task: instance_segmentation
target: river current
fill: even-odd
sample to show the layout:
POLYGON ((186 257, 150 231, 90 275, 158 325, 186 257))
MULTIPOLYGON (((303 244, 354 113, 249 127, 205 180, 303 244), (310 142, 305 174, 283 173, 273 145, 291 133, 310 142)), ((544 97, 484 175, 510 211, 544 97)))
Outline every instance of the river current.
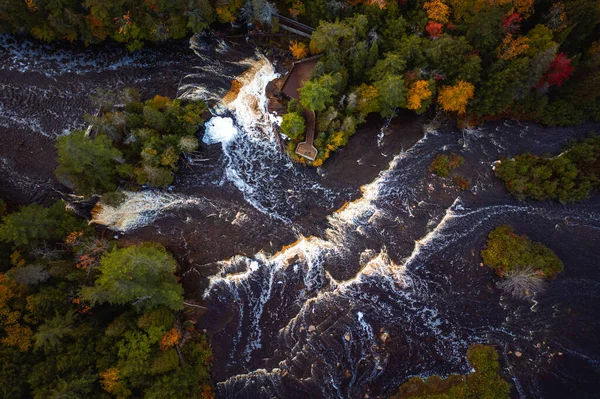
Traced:
POLYGON ((56 136, 72 128, 84 126, 80 112, 93 112, 86 96, 96 88, 140 87, 145 94, 160 94, 209 100, 213 117, 205 126, 200 152, 191 155, 172 188, 128 193, 128 199, 118 210, 106 206, 95 222, 111 228, 121 241, 159 240, 184 262, 182 273, 187 302, 207 307, 198 324, 211 335, 215 358, 213 374, 219 398, 349 398, 386 397, 409 376, 470 372, 464 356, 472 343, 491 343, 499 348, 504 376, 512 382, 514 398, 599 398, 597 382, 600 378, 600 273, 596 259, 600 245, 600 200, 597 196, 576 205, 514 200, 493 175, 492 166, 497 158, 529 151, 536 154, 557 153, 566 142, 597 132, 598 126, 546 129, 509 120, 470 130, 423 127, 420 120, 405 115, 391 121, 385 130, 382 121, 372 120, 353 137, 349 145, 316 171, 293 164, 280 151, 276 137, 278 118, 268 112, 267 86, 283 69, 249 45, 231 43, 211 36, 195 37, 187 42, 149 49, 132 55, 110 48, 79 50, 57 49, 7 37, 1 38, 0 97, 1 170, 13 196, 23 201, 44 198, 58 185, 44 168, 29 168, 26 148, 47 154, 56 136), (524 301, 511 298, 496 288, 497 276, 481 264, 479 253, 491 228, 505 223, 551 248, 564 262, 566 270, 541 293, 524 301), (459 172, 472 182, 468 191, 457 191, 449 182, 430 175, 427 169, 435 154, 451 150, 466 158, 459 172), (233 78, 239 80, 239 91, 229 92, 233 78), (11 144, 18 133, 22 144, 11 144))

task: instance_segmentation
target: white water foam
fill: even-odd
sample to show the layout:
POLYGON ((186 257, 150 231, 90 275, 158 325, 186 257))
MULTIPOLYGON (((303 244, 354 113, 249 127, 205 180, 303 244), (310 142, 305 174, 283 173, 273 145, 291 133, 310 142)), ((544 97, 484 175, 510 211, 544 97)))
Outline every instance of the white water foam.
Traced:
POLYGON ((125 199, 119 206, 115 207, 100 203, 93 215, 91 223, 101 224, 115 231, 123 232, 147 225, 151 223, 163 214, 167 210, 184 207, 196 207, 207 203, 195 198, 149 190, 140 192, 123 192, 125 199))
POLYGON ((210 119, 205 125, 205 133, 202 141, 207 144, 226 143, 232 140, 238 135, 238 131, 233 122, 233 119, 226 117, 217 116, 210 119))

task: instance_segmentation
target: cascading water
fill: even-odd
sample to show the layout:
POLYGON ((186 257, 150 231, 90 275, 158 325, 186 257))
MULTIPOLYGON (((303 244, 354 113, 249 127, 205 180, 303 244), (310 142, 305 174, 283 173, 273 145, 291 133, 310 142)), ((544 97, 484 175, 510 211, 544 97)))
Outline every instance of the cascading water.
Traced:
MULTIPOLYGON (((265 87, 277 74, 271 62, 241 46, 207 35, 192 38, 191 51, 147 50, 134 56, 108 51, 74 55, 36 49, 0 37, 1 57, 0 129, 46 143, 70 127, 82 125, 81 108, 91 111, 87 95, 94 87, 161 86, 160 94, 173 95, 178 82, 178 96, 210 100, 214 116, 206 125, 200 160, 181 170, 174 190, 130 192, 121 207, 102 206, 95 220, 130 237, 162 241, 191 264, 182 275, 183 284, 195 284, 196 278, 218 270, 198 292, 188 288, 188 296, 202 296, 208 309, 200 324, 211 334, 215 358, 213 369, 219 398, 346 398, 385 397, 409 376, 469 372, 464 356, 469 345, 478 342, 497 344, 502 354, 504 373, 512 378, 521 398, 594 397, 600 361, 600 306, 598 300, 600 273, 593 256, 600 244, 600 202, 597 197, 576 205, 515 201, 492 175, 491 164, 500 157, 526 152, 557 153, 567 140, 581 138, 590 129, 545 129, 507 122, 461 132, 429 130, 416 144, 402 151, 393 144, 402 127, 365 139, 367 129, 359 130, 341 154, 334 155, 318 173, 293 164, 278 150, 276 119, 267 112, 265 87), (565 263, 565 272, 547 284, 546 291, 526 300, 515 300, 495 287, 496 276, 480 264, 479 253, 491 228, 507 222, 522 232, 552 248, 565 263), (459 193, 426 170, 436 152, 454 151, 465 157, 464 173, 473 188, 459 193), (345 176, 334 172, 336 161, 356 156, 343 166, 344 174, 361 176, 377 155, 382 171, 358 192, 336 182, 345 176), (25 115, 16 112, 23 101, 41 101, 49 106, 25 115), (77 59, 64 68, 63 58, 77 59), (346 199, 348 204, 333 212, 346 199)), ((32 192, 40 181, 14 175, 16 184, 32 192)), ((0 171, 13 171, 17 161, 0 156, 0 171)))
MULTIPOLYGON (((591 366, 596 361, 574 341, 562 339, 557 333, 568 312, 551 294, 573 284, 586 288, 579 293, 584 299, 596 295, 588 277, 577 277, 570 283, 551 282, 549 291, 523 303, 501 294, 490 271, 479 266, 478 254, 489 231, 496 225, 508 222, 520 226, 535 239, 561 243, 551 247, 558 252, 571 230, 596 234, 584 244, 587 251, 594 247, 600 225, 598 201, 568 209, 552 204, 518 203, 508 196, 491 174, 491 164, 501 155, 509 155, 535 148, 541 151, 556 151, 566 138, 559 132, 549 140, 506 123, 493 129, 470 130, 460 134, 429 131, 412 147, 393 156, 377 178, 361 188, 362 195, 327 217, 327 227, 314 229, 318 236, 302 237, 273 255, 263 250, 254 255, 237 255, 218 264, 219 269, 202 295, 209 310, 202 322, 213 336, 218 396, 236 398, 364 398, 387 394, 409 376, 466 372, 465 349, 474 342, 500 344, 521 397, 546 395, 536 382, 537 373, 547 373, 548 363, 560 360, 558 353, 567 353, 591 366), (460 194, 430 176, 426 169, 437 151, 459 151, 471 168, 472 190, 460 194), (527 354, 527 366, 508 357, 515 349, 527 354)), ((213 190, 232 183, 251 207, 279 222, 294 235, 313 203, 328 207, 348 194, 323 187, 318 180, 327 178, 327 165, 320 177, 294 165, 278 150, 274 117, 267 112, 265 87, 276 75, 272 64, 260 55, 236 61, 215 61, 205 53, 219 50, 223 56, 233 51, 227 46, 214 46, 213 50, 196 42, 194 49, 208 67, 185 78, 180 94, 186 98, 221 99, 213 108, 214 117, 207 123, 203 142, 208 148, 221 143, 220 172, 207 177, 213 190), (209 79, 218 70, 222 76, 238 76, 230 89, 209 79)), ((130 218, 130 213, 111 210, 116 215, 127 214, 120 226, 138 227, 170 209, 206 207, 206 199, 191 195, 170 194, 165 197, 147 197, 152 209, 142 206, 141 218, 130 218)), ((373 147, 386 149, 387 135, 379 134, 373 147)), ((203 216, 226 205, 221 204, 201 211, 203 216)), ((246 216, 243 226, 252 226, 253 219, 246 216)), ((189 270, 203 270, 201 264, 189 270)), ((598 326, 587 316, 586 322, 598 326)))

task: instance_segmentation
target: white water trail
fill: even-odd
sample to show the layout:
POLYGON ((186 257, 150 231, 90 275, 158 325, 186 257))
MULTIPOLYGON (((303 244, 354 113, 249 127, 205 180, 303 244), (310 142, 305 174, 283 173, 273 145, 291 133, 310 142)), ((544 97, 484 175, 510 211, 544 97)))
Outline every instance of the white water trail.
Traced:
POLYGON ((197 198, 190 197, 151 190, 138 192, 123 192, 125 199, 119 206, 115 207, 106 204, 100 203, 94 208, 91 223, 103 225, 114 231, 123 232, 144 226, 151 223, 164 214, 165 211, 184 207, 198 207, 206 203, 197 198))

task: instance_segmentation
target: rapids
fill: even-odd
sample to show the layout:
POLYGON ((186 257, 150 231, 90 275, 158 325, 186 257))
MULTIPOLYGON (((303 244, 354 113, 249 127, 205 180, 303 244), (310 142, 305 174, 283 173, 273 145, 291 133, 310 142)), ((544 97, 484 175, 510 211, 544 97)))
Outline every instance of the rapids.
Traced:
MULTIPOLYGON (((148 190, 127 194, 127 200, 117 209, 104 206, 94 221, 110 228, 124 241, 154 240, 162 242, 186 264, 181 274, 188 300, 202 300, 208 309, 198 323, 211 335, 215 358, 213 372, 219 398, 359 398, 387 396, 409 376, 470 372, 464 356, 472 343, 495 343, 502 354, 503 375, 513 381, 515 398, 596 398, 600 367, 600 272, 595 259, 600 243, 600 199, 596 197, 576 205, 514 200, 492 173, 492 163, 500 157, 524 152, 557 153, 568 140, 580 138, 598 126, 550 129, 508 121, 461 132, 448 128, 420 128, 420 121, 403 115, 381 130, 382 121, 370 120, 351 140, 350 144, 316 171, 293 164, 279 151, 277 117, 268 113, 266 87, 283 69, 250 46, 207 36, 196 36, 190 40, 190 49, 150 49, 138 56, 99 54, 96 61, 89 52, 65 54, 3 39, 5 65, 0 71, 5 86, 17 85, 35 93, 50 85, 70 108, 60 117, 74 127, 83 123, 70 110, 90 109, 80 93, 69 100, 67 90, 91 90, 74 75, 88 76, 98 69, 98 81, 110 88, 153 79, 152 67, 175 70, 173 78, 161 82, 182 97, 210 100, 213 118, 206 123, 201 151, 192 155, 169 190, 148 190), (551 247, 565 263, 565 270, 543 293, 524 301, 505 296, 495 285, 497 277, 480 263, 479 253, 491 228, 509 222, 520 232, 551 247), (451 150, 466 158, 459 172, 470 180, 472 188, 461 193, 427 171, 430 161, 441 150, 451 150), (17 71, 25 77, 13 84, 6 81, 17 71), (39 83, 28 82, 27 76, 44 76, 39 83), (75 59, 61 69, 61 59, 75 59)), ((18 103, 30 101, 20 93, 17 102, 4 98, 0 122, 50 142, 68 126, 19 112, 18 103)), ((31 175, 11 168, 14 186, 31 175)))

